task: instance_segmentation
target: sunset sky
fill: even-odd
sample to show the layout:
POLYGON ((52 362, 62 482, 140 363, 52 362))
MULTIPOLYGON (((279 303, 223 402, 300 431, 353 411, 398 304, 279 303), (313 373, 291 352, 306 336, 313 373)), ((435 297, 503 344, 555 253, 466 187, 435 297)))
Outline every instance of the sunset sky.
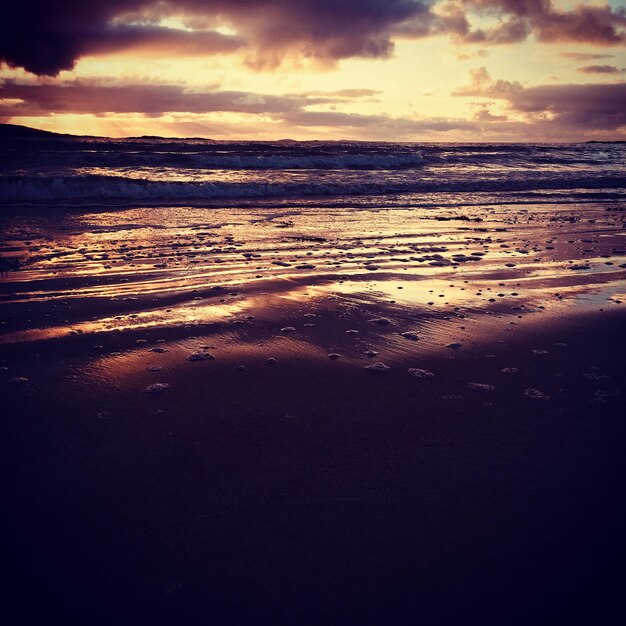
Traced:
POLYGON ((599 139, 626 139, 626 5, 623 1, 505 0, 218 0, 214 1, 94 0, 87 2, 23 0, 4 10, 0 28, 0 121, 60 132, 114 136, 145 135, 264 139, 363 139, 409 141, 565 141, 599 139))

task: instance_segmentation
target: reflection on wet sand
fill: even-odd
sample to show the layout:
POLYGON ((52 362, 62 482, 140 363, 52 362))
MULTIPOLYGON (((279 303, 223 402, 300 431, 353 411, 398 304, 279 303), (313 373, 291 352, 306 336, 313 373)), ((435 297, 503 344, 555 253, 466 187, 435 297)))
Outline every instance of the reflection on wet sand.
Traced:
MULTIPOLYGON (((202 367, 209 372, 260 367, 269 361, 318 363, 339 372, 430 372, 438 360, 437 383, 419 391, 440 398, 464 398, 469 389, 497 389, 501 402, 516 404, 527 388, 539 391, 531 398, 546 398, 556 383, 532 374, 537 355, 545 354, 549 363, 572 341, 566 336, 585 324, 621 318, 625 287, 623 217, 612 203, 558 204, 469 206, 461 213, 443 209, 382 207, 368 209, 297 207, 285 209, 176 207, 71 213, 25 219, 17 215, 9 220, 4 250, 21 259, 24 266, 2 281, 2 344, 6 380, 25 379, 36 389, 41 363, 63 371, 71 383, 96 384, 119 395, 113 403, 124 407, 123 390, 137 392, 156 382, 165 382, 168 396, 182 392, 202 399, 202 388, 189 386, 202 367), (486 384, 471 380, 476 365, 460 362, 460 356, 491 359, 486 384), (524 363, 528 375, 520 378, 514 394, 501 385, 501 371, 516 371, 524 363), (533 345, 534 334, 547 331, 554 336, 548 347, 533 345), (211 359, 193 358, 209 348, 211 359), (455 366, 442 378, 447 361, 455 366)), ((599 377, 602 388, 593 390, 604 398, 618 397, 618 384, 599 377)), ((551 378, 560 376, 555 363, 551 378)), ((552 390, 551 400, 564 396, 552 390)))
POLYGON ((267 405, 270 397, 281 397, 279 413, 308 415, 307 403, 321 394, 349 404, 351 412, 370 411, 362 402, 364 385, 388 398, 388 411, 407 412, 420 405, 444 420, 467 411, 485 417, 505 411, 512 416, 528 410, 528 402, 548 413, 572 414, 587 404, 590 415, 606 405, 619 412, 622 376, 614 369, 618 346, 606 351, 589 327, 610 329, 621 323, 625 286, 623 217, 610 203, 575 205, 543 203, 466 207, 462 213, 432 208, 378 208, 206 209, 174 207, 10 217, 3 252, 21 258, 23 266, 1 282, 3 377, 12 403, 38 407, 47 402, 55 414, 71 411, 103 421, 150 414, 189 417, 208 403, 225 416, 267 405), (302 390, 298 397, 285 392, 290 384, 302 390))
POLYGON ((578 205, 489 205, 459 214, 437 209, 302 209, 280 210, 170 208, 72 213, 26 220, 17 216, 9 220, 4 250, 24 264, 1 283, 3 312, 1 343, 53 340, 57 342, 77 333, 92 335, 99 341, 114 332, 181 328, 187 325, 211 325, 212 333, 244 314, 256 317, 246 323, 256 325, 267 319, 298 318, 298 312, 313 312, 320 307, 335 308, 344 316, 392 309, 395 318, 411 318, 425 340, 442 344, 438 337, 462 315, 476 325, 479 319, 493 314, 499 319, 556 316, 563 312, 619 306, 624 290, 624 249, 621 213, 602 203, 578 205))

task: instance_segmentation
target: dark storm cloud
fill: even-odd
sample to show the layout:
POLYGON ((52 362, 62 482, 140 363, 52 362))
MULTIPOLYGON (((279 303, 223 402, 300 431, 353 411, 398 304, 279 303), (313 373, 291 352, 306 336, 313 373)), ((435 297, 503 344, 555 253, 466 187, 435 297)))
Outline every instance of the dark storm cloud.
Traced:
POLYGON ((505 101, 509 110, 528 116, 530 122, 539 123, 548 123, 554 127, 569 130, 573 129, 610 131, 626 127, 626 82, 591 84, 542 85, 527 87, 515 81, 493 80, 485 68, 479 68, 471 73, 470 85, 456 91, 453 95, 462 96, 481 96, 505 101))
MULTIPOLYGON (((157 26, 162 17, 177 17, 199 32, 197 46, 203 37, 208 37, 206 52, 210 51, 209 41, 215 43, 215 52, 236 47, 246 41, 249 53, 248 62, 258 67, 278 64, 283 56, 290 53, 329 61, 353 56, 370 57, 387 57, 392 51, 391 31, 393 26, 408 20, 417 20, 429 14, 429 0, 302 0, 180 0, 168 2, 152 0, 92 0, 82 3, 72 3, 65 0, 21 0, 3 11, 3 18, 0 22, 0 58, 12 66, 22 67, 37 74, 54 75, 61 70, 72 68, 77 59, 83 56, 133 47, 133 41, 142 42, 172 40, 172 34, 157 26), (239 35, 235 41, 217 38, 214 30, 221 23, 233 24, 239 35)), ((182 30, 181 44, 188 43, 182 30)))
POLYGON ((188 31, 170 28, 150 26, 136 26, 121 25, 98 31, 93 32, 89 42, 91 54, 103 54, 131 49, 136 50, 147 49, 153 51, 171 52, 177 55, 206 55, 232 52, 244 45, 244 41, 238 37, 225 35, 214 31, 188 31))
MULTIPOLYGON (((12 66, 19 66, 40 75, 53 75, 64 69, 71 69, 76 59, 87 54, 105 54, 128 50, 139 51, 143 49, 156 53, 174 54, 178 56, 193 55, 208 55, 233 52, 244 45, 244 41, 239 37, 229 36, 213 31, 190 31, 149 25, 112 25, 107 27, 91 26, 85 24, 77 35, 68 32, 67 28, 46 27, 41 31, 4 33, 0 39, 0 58, 12 66)), ((0 32, 6 27, 0 24, 0 32)))

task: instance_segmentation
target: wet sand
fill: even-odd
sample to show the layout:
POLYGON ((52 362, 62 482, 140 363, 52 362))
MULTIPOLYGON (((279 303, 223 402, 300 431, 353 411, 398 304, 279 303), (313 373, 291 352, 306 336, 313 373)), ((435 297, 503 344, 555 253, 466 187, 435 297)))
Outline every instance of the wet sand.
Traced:
POLYGON ((297 206, 273 207, 77 209, 6 209, 1 256, 19 256, 25 265, 0 281, 0 336, 6 520, 13 582, 9 594, 27 617, 42 604, 69 623, 271 623, 276 624, 451 623, 559 623, 573 615, 596 619, 618 607, 619 580, 613 569, 623 560, 624 476, 625 232, 623 206, 606 201, 493 204, 468 194, 464 207, 374 208, 297 206))

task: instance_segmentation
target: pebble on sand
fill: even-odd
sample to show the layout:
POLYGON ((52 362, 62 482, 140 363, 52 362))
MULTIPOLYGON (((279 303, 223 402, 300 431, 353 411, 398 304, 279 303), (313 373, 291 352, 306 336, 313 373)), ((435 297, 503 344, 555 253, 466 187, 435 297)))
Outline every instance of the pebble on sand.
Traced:
POLYGON ((595 392, 593 402, 603 404, 608 403, 618 396, 622 395, 620 391, 613 391, 599 390, 595 392))
POLYGON ((295 327, 291 326, 280 328, 281 332, 287 333, 289 332, 293 332, 297 329, 295 327))
POLYGON ((25 377, 12 377, 14 378, 9 378, 8 381, 11 384, 20 385, 29 382, 29 379, 25 377))
POLYGON ((584 377, 590 380, 599 381, 607 381, 611 378, 608 375, 600 372, 591 372, 587 373, 583 373, 583 377, 584 377))
POLYGON ((150 352, 157 353, 165 353, 167 350, 164 348, 159 347, 155 347, 150 349, 150 352))
POLYGON ((341 355, 338 353, 330 353, 329 355, 328 353, 328 358, 335 360, 341 358, 341 355))
POLYGON ((376 351, 369 349, 371 350, 364 351, 364 354, 369 357, 373 357, 378 355, 379 353, 376 351))
POLYGON ((160 371, 163 369, 161 366, 149 366, 151 367, 147 367, 147 371, 153 372, 160 371))
POLYGON ((524 395, 531 399, 535 400, 539 400, 548 399, 549 397, 543 392, 534 388, 528 388, 524 391, 524 395))
POLYGON ((500 370, 502 372, 500 373, 510 374, 514 374, 518 372, 518 369, 514 367, 505 367, 500 370))
POLYGON ((457 349, 462 347, 462 344, 457 342, 452 342, 454 343, 447 344, 446 347, 452 349, 457 349))
POLYGON ((436 375, 431 371, 426 369, 412 368, 408 368, 408 374, 416 378, 423 379, 432 378, 436 375))
POLYGON ((410 331, 406 331, 408 332, 404 332, 400 333, 401 336, 405 338, 411 340, 416 341, 420 338, 419 337, 417 333, 410 331))
POLYGON ((168 383, 155 383, 146 387, 145 391, 149 393, 156 394, 161 393, 170 387, 168 383))
POLYGON ((273 357, 270 357, 266 359, 266 363, 270 365, 274 365, 278 363, 277 359, 273 357))
POLYGON ((478 391, 483 392, 491 392, 495 390, 494 386, 489 384, 477 383, 472 382, 468 383, 468 388, 478 391))
POLYGON ((208 352, 204 351, 201 351, 194 353, 187 358, 187 361, 193 361, 212 360, 215 358, 213 355, 208 352))
POLYGON ((389 318, 379 317, 381 318, 375 318, 368 320, 372 323, 373 323, 381 325, 388 325, 392 324, 391 320, 387 319, 389 318))
POLYGON ((381 362, 378 362, 371 365, 365 367, 364 369, 375 372, 384 372, 389 371, 390 367, 381 362))

